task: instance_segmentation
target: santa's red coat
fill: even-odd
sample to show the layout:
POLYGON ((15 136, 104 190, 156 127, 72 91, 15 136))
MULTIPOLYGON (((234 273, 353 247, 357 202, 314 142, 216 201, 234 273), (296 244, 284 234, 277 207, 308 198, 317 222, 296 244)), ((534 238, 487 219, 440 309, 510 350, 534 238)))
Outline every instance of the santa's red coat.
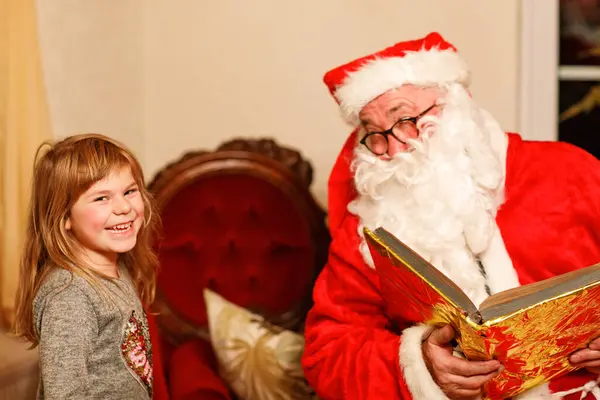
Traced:
MULTIPOLYGON (((306 321, 306 345, 303 362, 306 377, 322 399, 412 399, 411 391, 407 385, 399 353, 402 332, 408 325, 393 327, 384 312, 385 306, 379 290, 378 275, 364 261, 359 251, 358 218, 347 211, 347 203, 355 197, 350 166, 356 138, 353 134, 346 143, 336 163, 329 182, 329 219, 333 240, 327 265, 322 272, 314 289, 315 304, 306 321)), ((515 134, 509 134, 506 162, 505 201, 499 210, 496 220, 509 255, 521 285, 532 283, 600 262, 600 162, 584 151, 566 143, 525 141, 515 134)), ((550 391, 557 392, 580 386, 596 377, 584 369, 550 382, 550 391)), ((565 399, 579 399, 580 392, 565 399)))

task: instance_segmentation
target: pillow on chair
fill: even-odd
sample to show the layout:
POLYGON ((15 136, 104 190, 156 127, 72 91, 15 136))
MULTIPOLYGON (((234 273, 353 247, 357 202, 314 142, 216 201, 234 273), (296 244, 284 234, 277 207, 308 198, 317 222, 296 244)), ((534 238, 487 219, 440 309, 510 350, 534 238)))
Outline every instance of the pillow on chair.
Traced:
POLYGON ((305 380, 300 361, 304 346, 304 339, 302 335, 269 324, 261 317, 228 301, 209 289, 204 289, 204 295, 212 344, 219 366, 219 373, 236 395, 245 400, 294 400, 317 399, 305 380))

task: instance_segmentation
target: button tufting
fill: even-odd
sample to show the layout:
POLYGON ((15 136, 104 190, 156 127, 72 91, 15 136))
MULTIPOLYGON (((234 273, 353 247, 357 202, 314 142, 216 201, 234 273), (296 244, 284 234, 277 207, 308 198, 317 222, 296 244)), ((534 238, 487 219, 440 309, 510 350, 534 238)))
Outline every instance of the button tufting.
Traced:
POLYGON ((230 239, 227 246, 229 254, 230 253, 236 253, 238 249, 236 243, 234 239, 230 239))
POLYGON ((215 291, 217 287, 217 283, 215 278, 213 277, 212 277, 208 279, 207 288, 212 290, 215 291))
POLYGON ((254 290, 257 289, 258 285, 258 281, 256 277, 255 276, 251 276, 249 279, 249 285, 250 289, 254 290))

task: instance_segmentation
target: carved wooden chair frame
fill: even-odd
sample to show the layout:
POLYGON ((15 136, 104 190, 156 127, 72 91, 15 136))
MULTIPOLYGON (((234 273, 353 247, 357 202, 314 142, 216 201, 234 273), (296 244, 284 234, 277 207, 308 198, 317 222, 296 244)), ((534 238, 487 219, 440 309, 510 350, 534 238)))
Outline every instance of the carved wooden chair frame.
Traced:
MULTIPOLYGON (((312 167, 308 161, 304 160, 299 152, 279 145, 272 139, 235 139, 222 144, 214 151, 194 151, 186 153, 178 160, 168 165, 160 171, 148 185, 149 190, 155 197, 159 211, 181 189, 197 179, 226 174, 246 174, 265 180, 282 190, 294 204, 296 208, 307 220, 313 240, 314 262, 312 268, 313 278, 305 296, 293 309, 282 315, 264 315, 267 324, 297 331, 302 330, 305 317, 312 304, 312 285, 318 274, 326 262, 330 238, 326 223, 326 213, 315 201, 310 192, 313 174, 312 167)), ((207 328, 196 326, 173 311, 158 288, 153 310, 158 313, 157 319, 163 333, 170 342, 178 344, 195 337, 208 338, 207 328)), ((263 310, 252 310, 261 313, 263 310)))

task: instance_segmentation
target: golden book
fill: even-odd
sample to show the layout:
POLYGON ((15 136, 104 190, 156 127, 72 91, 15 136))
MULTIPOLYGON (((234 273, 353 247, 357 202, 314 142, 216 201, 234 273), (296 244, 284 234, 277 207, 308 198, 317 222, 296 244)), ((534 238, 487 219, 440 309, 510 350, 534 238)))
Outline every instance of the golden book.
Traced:
POLYGON ((424 323, 439 326, 450 324, 456 332, 456 339, 467 360, 499 360, 504 367, 504 371, 485 385, 485 399, 501 399, 518 395, 526 390, 577 369, 569 363, 568 358, 573 352, 586 347, 600 334, 600 264, 581 269, 535 283, 522 286, 491 295, 478 308, 459 287, 431 264, 394 236, 381 227, 373 231, 365 228, 364 232, 380 281, 381 293, 386 302, 388 317, 413 324, 424 323))

